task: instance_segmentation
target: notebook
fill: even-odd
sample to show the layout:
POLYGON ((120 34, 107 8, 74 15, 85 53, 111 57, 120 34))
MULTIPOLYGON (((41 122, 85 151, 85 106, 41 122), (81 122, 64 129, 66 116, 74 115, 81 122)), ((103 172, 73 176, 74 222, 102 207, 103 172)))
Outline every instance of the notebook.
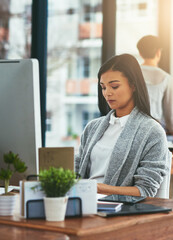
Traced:
POLYGON ((166 212, 172 211, 172 209, 171 208, 167 208, 154 205, 150 204, 137 203, 135 204, 126 204, 122 205, 121 210, 117 212, 113 211, 102 211, 97 213, 97 215, 104 217, 119 216, 124 215, 141 214, 153 213, 166 212))
POLYGON ((74 147, 42 147, 44 148, 39 148, 39 171, 44 169, 48 169, 50 166, 55 167, 62 167, 65 169, 75 170, 74 169, 74 147))
POLYGON ((111 203, 113 204, 109 203, 105 203, 97 202, 97 211, 113 211, 117 212, 121 210, 122 208, 123 203, 111 203))

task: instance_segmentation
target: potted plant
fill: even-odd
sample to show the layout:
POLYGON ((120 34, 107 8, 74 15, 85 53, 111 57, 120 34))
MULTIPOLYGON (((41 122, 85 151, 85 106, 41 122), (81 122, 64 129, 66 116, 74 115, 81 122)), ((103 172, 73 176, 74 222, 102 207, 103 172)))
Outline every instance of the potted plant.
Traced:
POLYGON ((0 180, 3 180, 5 192, 4 193, 0 195, 0 215, 4 215, 8 216, 13 214, 14 209, 15 205, 16 195, 11 192, 8 192, 8 188, 9 186, 10 180, 14 173, 17 172, 21 173, 25 171, 26 171, 27 168, 24 162, 20 159, 19 155, 14 153, 11 151, 9 151, 9 152, 3 155, 3 160, 7 167, 5 168, 1 168, 0 173, 0 180))
POLYGON ((63 221, 65 217, 66 208, 68 199, 68 195, 67 197, 66 194, 73 185, 75 184, 76 174, 72 171, 68 169, 63 169, 61 166, 60 168, 50 167, 49 169, 41 170, 39 175, 39 179, 41 184, 41 188, 44 192, 46 196, 45 198, 44 196, 44 201, 46 220, 51 221, 63 221))

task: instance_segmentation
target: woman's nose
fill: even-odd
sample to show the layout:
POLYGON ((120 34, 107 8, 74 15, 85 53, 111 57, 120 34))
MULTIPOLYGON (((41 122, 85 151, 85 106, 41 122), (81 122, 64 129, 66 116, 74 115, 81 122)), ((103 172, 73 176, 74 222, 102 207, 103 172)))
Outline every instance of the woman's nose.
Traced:
POLYGON ((106 92, 107 97, 108 96, 112 95, 112 93, 110 89, 107 89, 106 92))

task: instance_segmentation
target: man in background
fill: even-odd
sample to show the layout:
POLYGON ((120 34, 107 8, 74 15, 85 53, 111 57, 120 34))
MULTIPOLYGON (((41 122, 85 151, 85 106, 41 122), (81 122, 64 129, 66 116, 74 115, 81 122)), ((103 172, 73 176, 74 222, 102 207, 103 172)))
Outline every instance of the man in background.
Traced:
POLYGON ((158 37, 149 35, 143 37, 138 41, 137 46, 140 55, 144 60, 141 66, 142 71, 147 87, 149 95, 150 101, 151 115, 161 123, 165 130, 168 135, 173 135, 173 79, 170 74, 169 74, 157 66, 161 57, 161 47, 160 42, 158 37))

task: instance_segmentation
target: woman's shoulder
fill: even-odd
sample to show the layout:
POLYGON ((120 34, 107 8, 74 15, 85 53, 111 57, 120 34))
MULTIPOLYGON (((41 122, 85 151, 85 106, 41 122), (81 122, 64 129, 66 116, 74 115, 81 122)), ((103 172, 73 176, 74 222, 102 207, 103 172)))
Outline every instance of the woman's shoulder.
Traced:
POLYGON ((141 114, 143 115, 143 120, 141 124, 141 128, 142 127, 146 130, 144 131, 149 131, 151 133, 155 135, 164 135, 166 136, 165 130, 164 129, 159 122, 155 119, 145 114, 141 114))
POLYGON ((130 115, 129 121, 128 121, 130 125, 132 125, 138 127, 140 131, 146 132, 144 133, 146 134, 148 132, 155 132, 155 131, 160 133, 165 134, 165 131, 159 122, 150 116, 146 114, 141 111, 136 107, 135 107, 130 115))
POLYGON ((99 125, 105 118, 105 116, 103 116, 93 119, 87 123, 86 127, 84 128, 88 128, 99 125))
POLYGON ((85 139, 86 138, 89 136, 91 137, 96 131, 99 126, 105 117, 98 117, 100 118, 96 118, 88 122, 83 131, 82 135, 85 139))

